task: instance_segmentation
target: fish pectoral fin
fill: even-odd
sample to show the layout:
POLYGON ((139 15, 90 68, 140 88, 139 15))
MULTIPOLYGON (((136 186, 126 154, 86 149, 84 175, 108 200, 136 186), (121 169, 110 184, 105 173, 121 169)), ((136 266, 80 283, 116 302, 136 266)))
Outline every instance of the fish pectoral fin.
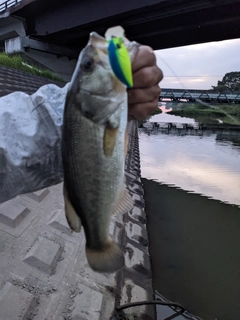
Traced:
POLYGON ((111 157, 116 143, 117 134, 118 130, 118 128, 113 128, 109 125, 107 125, 105 129, 103 143, 103 147, 104 153, 106 157, 111 157))
POLYGON ((125 185, 122 191, 121 196, 118 203, 116 208, 113 214, 114 216, 116 215, 125 213, 129 211, 133 208, 133 201, 125 185))
POLYGON ((67 190, 65 185, 65 183, 63 187, 63 191, 65 206, 65 211, 66 219, 69 225, 70 229, 76 232, 80 232, 81 230, 81 226, 82 224, 80 219, 73 207, 70 201, 67 190))

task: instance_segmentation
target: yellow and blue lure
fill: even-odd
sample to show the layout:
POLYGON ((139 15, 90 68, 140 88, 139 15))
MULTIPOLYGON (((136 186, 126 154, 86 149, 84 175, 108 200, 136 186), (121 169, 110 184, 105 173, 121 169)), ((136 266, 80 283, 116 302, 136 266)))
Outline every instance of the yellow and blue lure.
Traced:
POLYGON ((125 45, 124 46, 123 38, 119 37, 112 37, 108 42, 108 54, 111 67, 114 73, 118 79, 128 87, 131 88, 133 85, 132 71, 131 62, 129 54, 125 45))

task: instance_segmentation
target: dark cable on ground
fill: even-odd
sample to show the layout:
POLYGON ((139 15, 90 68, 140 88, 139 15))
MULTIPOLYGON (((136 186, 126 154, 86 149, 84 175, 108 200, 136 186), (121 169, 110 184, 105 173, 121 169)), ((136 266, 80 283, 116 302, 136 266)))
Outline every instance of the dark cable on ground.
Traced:
POLYGON ((183 312, 187 310, 184 307, 178 303, 172 302, 165 302, 158 300, 154 300, 150 301, 143 301, 130 303, 122 305, 121 305, 115 308, 119 311, 132 307, 144 305, 158 304, 163 305, 174 307, 180 308, 182 311, 183 312))
MULTIPOLYGON (((151 304, 158 305, 156 304, 172 307, 179 308, 182 310, 178 312, 177 312, 173 315, 164 319, 167 320, 174 319, 175 317, 180 315, 187 311, 182 305, 176 302, 166 302, 159 300, 152 300, 150 301, 143 301, 130 303, 122 305, 116 307, 116 310, 119 311, 132 307, 146 305, 153 305, 151 304)), ((202 319, 196 316, 191 317, 186 315, 186 316, 188 319, 197 320, 202 320, 202 319)), ((184 316, 185 318, 185 315, 184 316)))

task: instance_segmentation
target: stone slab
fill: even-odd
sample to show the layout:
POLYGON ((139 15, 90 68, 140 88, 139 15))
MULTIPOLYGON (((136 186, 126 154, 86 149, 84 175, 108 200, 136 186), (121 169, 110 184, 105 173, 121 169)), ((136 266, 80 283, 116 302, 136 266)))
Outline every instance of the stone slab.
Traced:
MULTIPOLYGON (((17 238, 21 236, 22 234, 33 221, 36 217, 37 213, 36 210, 32 211, 32 209, 26 209, 28 210, 27 215, 25 211, 24 216, 24 217, 18 225, 14 228, 13 227, 0 222, 0 230, 1 230, 17 238)), ((10 206, 11 202, 9 201, 5 203, 7 205, 5 206, 10 206)), ((18 205, 21 203, 19 202, 17 205, 18 205)), ((23 206, 25 207, 24 204, 23 206)))
POLYGON ((47 273, 51 274, 56 264, 61 251, 61 249, 60 245, 53 242, 47 239, 43 238, 39 238, 38 240, 30 250, 27 254, 24 259, 24 261, 33 267, 46 273, 47 273))
POLYGON ((41 202, 49 193, 50 192, 48 188, 45 189, 43 189, 26 195, 30 198, 36 201, 37 202, 41 202))
POLYGON ((140 250, 132 245, 128 243, 125 250, 125 261, 126 267, 131 268, 135 266, 136 265, 142 265, 146 264, 143 262, 145 261, 144 252, 141 250, 140 250))
POLYGON ((15 286, 8 282, 4 286, 0 292, 0 320, 11 320, 16 319, 23 320, 27 320, 29 312, 33 310, 35 303, 35 299, 34 295, 20 288, 15 286))
POLYGON ((71 229, 69 227, 66 219, 64 210, 58 209, 55 211, 54 212, 51 220, 49 223, 50 226, 68 235, 71 235, 72 233, 71 229))
POLYGON ((75 320, 79 319, 86 320, 99 320, 101 315, 101 311, 103 299, 103 294, 92 289, 84 285, 80 284, 78 284, 78 288, 80 289, 80 293, 75 297, 73 304, 72 319, 75 320))
POLYGON ((136 220, 136 222, 140 222, 144 224, 146 224, 146 216, 145 211, 141 208, 134 206, 134 208, 130 211, 129 215, 130 215, 132 219, 136 220))
POLYGON ((27 208, 21 204, 16 201, 13 201, 9 202, 9 201, 5 203, 0 207, 0 222, 12 228, 16 228, 22 221, 27 215, 29 212, 28 208, 27 208))
MULTIPOLYGON (((148 300, 148 295, 147 291, 143 288, 135 284, 130 280, 126 280, 125 283, 122 288, 121 295, 121 300, 120 304, 123 305, 128 303, 144 301, 148 300)), ((138 319, 144 319, 140 316, 145 313, 146 313, 146 306, 142 305, 144 306, 140 306, 129 308, 124 310, 126 314, 136 315, 141 317, 138 319)))

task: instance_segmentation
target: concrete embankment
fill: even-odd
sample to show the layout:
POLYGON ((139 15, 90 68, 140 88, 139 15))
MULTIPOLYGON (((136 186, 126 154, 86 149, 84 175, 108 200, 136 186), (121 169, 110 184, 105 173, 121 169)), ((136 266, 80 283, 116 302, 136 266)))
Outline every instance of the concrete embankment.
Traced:
MULTIPOLYGON (((148 249, 148 236, 146 230, 146 219, 144 208, 143 190, 140 178, 140 165, 137 129, 137 122, 131 122, 128 127, 129 141, 128 154, 126 160, 126 182, 134 202, 134 208, 129 212, 113 218, 110 228, 110 234, 124 250, 126 263, 125 267, 118 273, 111 275, 94 273, 88 266, 85 253, 85 239, 83 230, 80 234, 72 233, 69 229, 65 218, 62 191, 62 184, 54 186, 29 194, 19 196, 0 205, 0 320, 17 319, 32 319, 36 320, 49 319, 74 319, 95 320, 118 319, 155 319, 155 310, 153 306, 145 306, 130 308, 125 310, 126 317, 116 311, 114 307, 137 301, 149 300, 153 298, 152 279, 148 249)), ((20 82, 16 80, 16 85, 21 83, 20 90, 29 93, 22 77, 20 82)))
POLYGON ((165 185, 142 178, 144 188, 145 206, 148 218, 149 248, 152 263, 153 281, 154 289, 158 290, 167 299, 181 303, 189 312, 206 320, 219 319, 234 320, 239 319, 240 311, 240 267, 240 235, 239 231, 240 219, 240 208, 235 206, 182 190, 176 187, 165 185))

